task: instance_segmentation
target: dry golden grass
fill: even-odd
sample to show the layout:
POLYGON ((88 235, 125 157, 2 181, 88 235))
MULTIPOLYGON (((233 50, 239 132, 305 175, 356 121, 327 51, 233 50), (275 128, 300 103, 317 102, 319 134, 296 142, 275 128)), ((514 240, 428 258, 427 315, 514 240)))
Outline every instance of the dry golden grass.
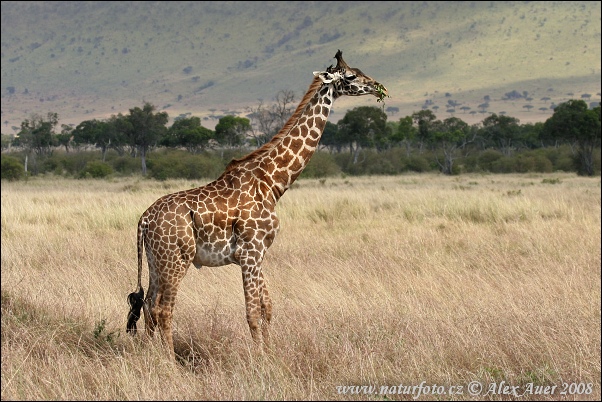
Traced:
POLYGON ((412 399, 416 394, 380 395, 380 386, 438 386, 440 391, 454 385, 463 394, 421 395, 417 399, 469 400, 468 383, 479 380, 488 390, 491 383, 518 386, 521 394, 529 386, 557 386, 552 395, 510 396, 490 393, 477 399, 600 399, 600 287, 601 195, 600 179, 553 173, 549 175, 495 175, 450 177, 423 175, 298 181, 278 205, 282 229, 265 260, 264 267, 274 304, 272 352, 255 353, 245 319, 241 274, 238 266, 189 270, 179 294, 175 314, 176 350, 182 357, 177 364, 165 358, 157 338, 150 342, 125 335, 126 297, 136 286, 135 230, 138 217, 149 204, 162 194, 202 184, 185 181, 158 182, 133 179, 105 181, 43 180, 2 184, 2 303, 2 400, 90 399, 115 400, 154 399, 412 399), (342 394, 337 386, 376 386, 372 394, 342 394))

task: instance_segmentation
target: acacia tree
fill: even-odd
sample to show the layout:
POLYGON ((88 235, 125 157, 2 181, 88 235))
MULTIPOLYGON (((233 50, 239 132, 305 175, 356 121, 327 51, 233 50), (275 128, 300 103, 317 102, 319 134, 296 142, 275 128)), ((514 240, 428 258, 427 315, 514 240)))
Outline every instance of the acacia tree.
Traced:
POLYGON ((435 114, 431 110, 427 109, 416 112, 411 115, 414 123, 417 126, 418 130, 416 137, 419 143, 419 148, 421 154, 423 150, 424 143, 428 141, 429 139, 431 127, 436 118, 435 114))
MULTIPOLYGON (((24 167, 26 173, 28 169, 28 155, 34 155, 38 156, 51 154, 52 147, 57 145, 57 141, 55 133, 55 128, 58 124, 58 113, 48 112, 46 119, 39 114, 33 114, 30 119, 24 120, 21 124, 21 128, 15 140, 14 145, 23 146, 26 151, 26 157, 24 167)), ((34 161, 34 168, 37 169, 37 165, 34 161)))
POLYGON ((136 107, 129 110, 129 115, 126 116, 129 123, 126 134, 131 145, 135 147, 140 152, 141 160, 142 174, 146 175, 147 171, 146 160, 146 156, 148 152, 159 140, 165 133, 167 129, 166 124, 168 120, 168 114, 165 112, 159 112, 155 113, 156 107, 148 102, 142 108, 136 107))
POLYGON ((77 125, 73 131, 73 141, 77 146, 87 144, 95 146, 101 150, 102 160, 104 163, 106 154, 110 141, 110 137, 105 134, 109 131, 106 129, 107 123, 99 120, 95 119, 84 121, 77 125))
POLYGON ((214 138, 214 132, 207 128, 201 126, 201 121, 199 117, 193 116, 188 118, 177 119, 167 131, 165 136, 160 141, 160 145, 170 147, 183 147, 193 154, 201 152, 204 149, 209 145, 210 140, 214 138))
POLYGON ((353 157, 353 164, 357 163, 360 148, 368 148, 375 147, 379 150, 386 148, 388 144, 388 134, 389 130, 386 124, 387 116, 381 108, 372 106, 357 107, 347 112, 344 117, 337 123, 339 135, 348 146, 353 157))
POLYGON ((482 121, 482 133, 483 137, 492 143, 505 155, 509 155, 515 147, 520 133, 519 120, 516 118, 500 115, 493 113, 482 121))
POLYGON ((57 134, 56 135, 57 142, 59 146, 64 146, 67 153, 69 153, 69 150, 71 146, 73 137, 73 132, 74 128, 68 125, 62 123, 61 128, 61 133, 57 134))
POLYGON ((410 157, 412 143, 415 141, 418 134, 418 129, 413 124, 412 116, 408 116, 399 119, 399 123, 395 132, 391 136, 391 141, 397 143, 403 143, 405 147, 406 151, 406 156, 410 157))
POLYGON ((470 137, 471 131, 469 125, 457 117, 451 117, 441 121, 438 120, 432 123, 429 140, 435 147, 443 151, 443 161, 435 153, 436 163, 440 166, 442 173, 449 175, 454 173, 453 165, 458 156, 458 151, 474 140, 474 133, 470 137))
POLYGON ((238 117, 230 115, 228 115, 219 119, 219 123, 215 126, 215 138, 218 143, 223 146, 234 147, 243 145, 246 133, 250 131, 250 119, 238 117))
POLYGON ((73 142, 77 146, 87 144, 95 146, 101 150, 102 157, 102 161, 105 162, 107 150, 113 147, 120 155, 124 153, 123 146, 126 141, 124 127, 120 122, 124 120, 124 116, 120 114, 120 116, 113 116, 107 120, 98 120, 94 119, 81 122, 72 132, 73 142))
POLYGON ((595 147, 600 147, 601 139, 600 105, 593 109, 589 109, 585 101, 581 100, 570 100, 559 105, 555 108, 552 116, 544 123, 543 134, 548 139, 565 141, 577 145, 576 160, 578 167, 578 175, 594 175, 593 151, 595 147))
POLYGON ((331 154, 335 150, 340 153, 342 148, 343 144, 341 140, 337 125, 331 122, 327 121, 320 140, 319 145, 328 149, 331 154))

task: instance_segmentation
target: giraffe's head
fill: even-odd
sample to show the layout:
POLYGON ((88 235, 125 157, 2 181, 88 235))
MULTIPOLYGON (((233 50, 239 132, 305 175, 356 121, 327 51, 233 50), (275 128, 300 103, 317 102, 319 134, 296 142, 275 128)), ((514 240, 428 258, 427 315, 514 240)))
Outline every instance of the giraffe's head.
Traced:
POLYGON ((360 69, 349 67, 342 57, 342 53, 339 49, 335 56, 337 63, 336 67, 331 66, 324 72, 314 72, 314 75, 319 77, 325 84, 333 84, 335 88, 335 98, 344 95, 351 96, 372 95, 376 96, 378 101, 382 101, 386 97, 388 97, 388 91, 385 86, 381 84, 372 78, 364 74, 360 69))

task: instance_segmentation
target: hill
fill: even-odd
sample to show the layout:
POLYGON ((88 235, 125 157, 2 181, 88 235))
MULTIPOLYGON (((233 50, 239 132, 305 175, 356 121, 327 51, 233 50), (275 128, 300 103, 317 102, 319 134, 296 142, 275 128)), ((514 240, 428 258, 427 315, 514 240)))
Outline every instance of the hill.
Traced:
MULTIPOLYGON (((601 2, 293 2, 48 2, 1 1, 1 116, 3 133, 11 133, 33 113, 57 112, 62 124, 77 124, 84 120, 107 117, 150 102, 173 117, 186 114, 203 117, 204 125, 212 129, 220 116, 227 114, 244 115, 247 107, 256 106, 260 99, 269 104, 279 90, 293 90, 299 100, 312 78, 312 72, 329 66, 338 48, 342 50, 346 61, 387 85, 391 95, 385 105, 393 120, 428 106, 440 119, 455 115, 472 124, 482 120, 489 112, 506 113, 524 122, 545 120, 552 114, 550 106, 576 97, 591 102, 600 102, 601 70, 601 2)), ((337 122, 350 107, 377 104, 373 98, 345 98, 336 103, 331 121, 337 122)))

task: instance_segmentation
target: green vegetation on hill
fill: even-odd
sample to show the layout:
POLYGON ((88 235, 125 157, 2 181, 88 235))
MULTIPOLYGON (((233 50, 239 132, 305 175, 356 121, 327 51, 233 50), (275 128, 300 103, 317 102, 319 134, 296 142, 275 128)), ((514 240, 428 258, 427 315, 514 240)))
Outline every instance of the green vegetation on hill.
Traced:
MULTIPOLYGON (((301 95, 310 82, 312 72, 329 66, 337 49, 343 50, 350 65, 360 68, 386 85, 392 97, 387 100, 388 114, 408 115, 427 106, 450 116, 457 115, 471 123, 482 120, 488 113, 509 114, 523 121, 543 121, 551 115, 550 106, 576 97, 591 102, 600 102, 600 9, 600 2, 269 2, 1 2, 2 132, 14 133, 13 129, 33 113, 57 112, 65 124, 76 124, 87 119, 109 117, 142 102, 151 102, 174 117, 187 113, 202 116, 204 125, 211 127, 225 114, 242 115, 260 99, 269 101, 278 90, 290 89, 301 95)), ((337 104, 337 120, 347 110, 368 101, 353 99, 337 104)))

